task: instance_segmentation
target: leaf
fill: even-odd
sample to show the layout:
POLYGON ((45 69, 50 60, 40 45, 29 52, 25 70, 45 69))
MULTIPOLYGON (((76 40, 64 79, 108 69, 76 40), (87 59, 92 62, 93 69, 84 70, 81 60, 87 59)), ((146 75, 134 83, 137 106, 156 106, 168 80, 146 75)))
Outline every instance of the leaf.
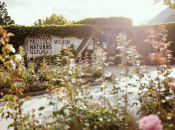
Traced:
POLYGON ((55 117, 60 113, 57 111, 53 111, 54 118, 55 117))
POLYGON ((171 69, 171 66, 168 65, 167 68, 170 69, 171 69))
POLYGON ((132 85, 132 87, 137 87, 137 85, 132 85))
POLYGON ((154 83, 152 79, 150 82, 150 84, 153 84, 154 83))
POLYGON ((83 73, 87 76, 91 76, 91 74, 89 73, 83 73))
POLYGON ((100 68, 100 66, 97 66, 96 69, 97 72, 100 68))
POLYGON ((153 91, 151 90, 149 90, 145 93, 148 93, 153 94, 153 91))
POLYGON ((141 95, 141 93, 138 93, 138 95, 141 95))
POLYGON ((121 54, 116 54, 115 57, 123 56, 121 54))
POLYGON ((175 88, 175 86, 171 85, 169 85, 167 86, 174 90, 175 88))
POLYGON ((129 78, 133 78, 133 76, 131 75, 129 75, 129 78))
POLYGON ((124 64, 119 64, 117 65, 122 67, 123 65, 124 64))
POLYGON ((168 77, 168 78, 164 80, 167 82, 172 82, 173 84, 173 78, 171 77, 172 78, 168 77))
POLYGON ((41 106, 38 110, 42 110, 46 107, 41 106))
POLYGON ((95 112, 91 110, 89 110, 89 114, 90 113, 94 114, 95 112))
POLYGON ((22 100, 20 103, 19 101, 19 106, 22 106, 24 102, 22 100))
POLYGON ((55 105, 55 103, 51 102, 50 101, 49 105, 55 105))
POLYGON ((8 38, 7 36, 5 39, 6 42, 9 42, 10 40, 9 36, 8 38))
POLYGON ((78 76, 74 75, 71 75, 71 78, 76 78, 78 76))
POLYGON ((0 113, 5 109, 3 108, 1 108, 0 111, 0 113))
POLYGON ((164 80, 167 82, 169 82, 170 79, 168 78, 164 80))
POLYGON ((38 112, 39 116, 43 115, 40 113, 39 113, 38 112))
POLYGON ((10 32, 8 34, 7 32, 7 37, 14 36, 14 34, 10 32))
POLYGON ((4 60, 3 59, 3 58, 0 54, 0 61, 4 60))
POLYGON ((108 112, 108 110, 106 109, 101 112, 104 113, 108 112))
POLYGON ((25 99, 25 101, 30 100, 30 96, 26 96, 25 99))
POLYGON ((5 117, 4 116, 4 113, 2 113, 1 118, 5 117))

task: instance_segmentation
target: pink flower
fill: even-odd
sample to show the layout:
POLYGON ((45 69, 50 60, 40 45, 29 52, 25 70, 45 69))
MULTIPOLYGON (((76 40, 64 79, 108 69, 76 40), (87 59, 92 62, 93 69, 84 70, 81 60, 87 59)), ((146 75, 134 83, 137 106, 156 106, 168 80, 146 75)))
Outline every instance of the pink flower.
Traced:
POLYGON ((157 115, 155 115, 151 114, 151 115, 143 117, 140 121, 139 123, 139 127, 143 130, 163 130, 163 125, 162 127, 161 121, 157 115))
POLYGON ((64 94, 66 91, 66 89, 64 88, 62 88, 58 90, 57 93, 60 94, 64 94))
POLYGON ((95 102, 92 102, 90 106, 93 107, 99 107, 100 105, 101 104, 97 101, 93 101, 95 102))
POLYGON ((61 88, 60 91, 60 92, 65 93, 66 91, 66 89, 65 88, 61 88))

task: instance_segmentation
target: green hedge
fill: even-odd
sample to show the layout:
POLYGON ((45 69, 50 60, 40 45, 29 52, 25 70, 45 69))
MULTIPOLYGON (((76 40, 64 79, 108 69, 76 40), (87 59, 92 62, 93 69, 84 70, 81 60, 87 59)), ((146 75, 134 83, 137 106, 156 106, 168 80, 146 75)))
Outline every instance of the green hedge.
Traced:
POLYGON ((171 22, 169 23, 163 23, 159 24, 145 25, 134 26, 133 29, 144 29, 145 28, 146 29, 150 27, 154 28, 156 31, 158 29, 159 25, 165 25, 165 26, 168 31, 168 33, 167 42, 172 41, 172 43, 170 45, 169 49, 173 51, 172 55, 173 55, 174 58, 175 56, 175 22, 171 22))
MULTIPOLYGON (((13 45, 17 51, 19 47, 19 46, 23 44, 26 36, 30 35, 48 34, 55 36, 64 37, 71 37, 83 38, 89 35, 92 35, 97 34, 102 31, 108 29, 128 28, 136 29, 141 28, 139 29, 153 27, 154 29, 158 29, 159 24, 148 25, 132 26, 132 20, 128 18, 120 17, 104 17, 102 18, 89 18, 72 23, 74 24, 66 25, 50 25, 34 26, 14 25, 10 25, 2 27, 8 31, 9 32, 11 32, 16 36, 12 37, 11 36, 10 44, 14 44, 13 45)), ((165 23, 166 28, 168 31, 168 41, 172 41, 173 42, 170 47, 170 49, 173 51, 173 55, 175 58, 175 22, 171 22, 173 23, 165 23)))
POLYGON ((132 19, 127 18, 123 17, 103 17, 99 18, 88 18, 72 23, 75 24, 87 24, 94 25, 94 24, 101 25, 105 25, 103 24, 108 25, 117 25, 127 27, 132 27, 133 25, 132 19))
POLYGON ((89 25, 83 25, 77 24, 75 25, 48 25, 36 26, 32 26, 14 25, 4 26, 3 28, 7 30, 8 32, 12 32, 15 36, 10 38, 10 44, 14 44, 13 45, 17 51, 19 47, 19 46, 23 44, 26 36, 30 35, 41 34, 49 34, 54 36, 65 37, 71 37, 83 38, 87 36, 87 35, 91 35, 95 32, 93 28, 93 26, 89 25))
POLYGON ((129 27, 128 26, 132 27, 132 20, 128 18, 120 17, 109 17, 107 18, 90 18, 83 20, 80 21, 73 24, 63 25, 44 25, 32 26, 16 25, 12 25, 4 26, 2 27, 8 31, 9 32, 11 32, 16 36, 12 37, 11 36, 10 44, 14 44, 13 45, 16 50, 18 50, 19 46, 23 44, 25 39, 28 35, 51 34, 50 35, 62 37, 71 37, 83 38, 89 35, 92 35, 97 34, 103 30, 104 29, 129 27), (99 23, 96 25, 93 24, 97 22, 99 23))

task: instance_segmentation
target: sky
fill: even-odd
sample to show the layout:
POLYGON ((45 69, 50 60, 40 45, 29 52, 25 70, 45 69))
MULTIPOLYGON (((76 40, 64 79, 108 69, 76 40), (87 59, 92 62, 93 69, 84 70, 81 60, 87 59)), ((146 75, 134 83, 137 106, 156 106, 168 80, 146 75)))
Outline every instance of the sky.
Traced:
POLYGON ((36 20, 40 18, 44 20, 47 16, 51 16, 52 12, 58 15, 62 14, 67 20, 80 20, 85 18, 96 17, 104 17, 121 16, 125 17, 130 18, 133 20, 133 25, 138 25, 142 22, 146 20, 150 19, 154 17, 162 11, 167 8, 167 6, 160 3, 153 5, 155 1, 151 0, 1 0, 1 2, 5 2, 7 6, 6 7, 8 11, 9 16, 15 21, 15 24, 30 26, 32 26, 35 21, 36 20))

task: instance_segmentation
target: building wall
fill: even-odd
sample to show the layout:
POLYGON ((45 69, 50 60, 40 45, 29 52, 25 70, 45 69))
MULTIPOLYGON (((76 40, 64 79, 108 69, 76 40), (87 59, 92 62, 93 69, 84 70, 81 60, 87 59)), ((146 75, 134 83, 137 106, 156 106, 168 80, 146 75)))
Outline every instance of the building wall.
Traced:
POLYGON ((74 44, 74 49, 76 50, 83 40, 83 38, 81 39, 79 39, 75 37, 69 37, 61 38, 56 36, 48 35, 30 35, 25 38, 25 43, 23 44, 25 53, 27 54, 27 57, 34 57, 43 55, 48 54, 54 55, 59 53, 57 52, 63 48, 61 47, 68 47, 72 44, 74 44))
MULTIPOLYGON (((85 38, 81 38, 81 39, 74 37, 67 37, 63 38, 55 36, 49 35, 30 35, 25 38, 25 43, 23 44, 24 48, 25 53, 26 51, 27 57, 32 57, 41 56, 46 54, 49 55, 53 55, 58 54, 58 50, 59 52, 62 48, 63 47, 68 47, 72 44, 74 44, 74 49, 76 50, 85 38)), ((150 64, 150 60, 146 57, 152 52, 152 48, 151 45, 144 43, 144 40, 146 37, 145 33, 146 29, 147 28, 142 28, 144 29, 137 29, 127 30, 123 29, 119 30, 114 30, 116 29, 111 30, 104 34, 103 35, 109 39, 109 37, 113 37, 115 42, 117 35, 118 37, 119 33, 121 33, 125 36, 127 40, 133 39, 130 45, 133 45, 137 47, 137 49, 138 53, 142 55, 144 57, 141 59, 143 64, 150 64)), ((97 46, 99 42, 97 39, 98 38, 91 38, 89 41, 87 48, 87 52, 88 51, 92 52, 95 48, 96 44, 97 46)), ((115 55, 111 56, 107 54, 107 61, 108 63, 111 59, 109 58, 112 58, 112 62, 114 62, 114 64, 118 64, 122 63, 123 59, 121 58, 116 58, 115 55)), ((103 39, 102 44, 102 48, 103 46, 105 51, 109 53, 110 51, 109 44, 111 43, 107 43, 110 41, 104 41, 103 39), (104 47, 103 42, 105 42, 105 46, 104 47)), ((117 45, 117 42, 113 43, 115 44, 115 49, 117 45)), ((116 51, 116 53, 121 53, 118 51, 116 51)))

